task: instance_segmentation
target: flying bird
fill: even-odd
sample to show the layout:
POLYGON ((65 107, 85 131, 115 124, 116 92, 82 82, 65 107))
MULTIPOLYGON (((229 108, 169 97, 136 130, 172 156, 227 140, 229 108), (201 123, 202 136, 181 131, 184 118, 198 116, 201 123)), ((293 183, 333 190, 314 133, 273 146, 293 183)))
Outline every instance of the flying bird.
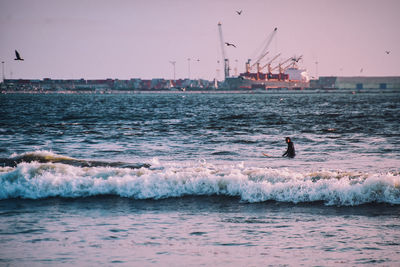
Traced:
POLYGON ((242 10, 238 11, 235 12, 239 15, 243 14, 242 13, 242 10))
POLYGON ((236 48, 236 45, 235 45, 231 43, 226 42, 224 43, 228 46, 232 46, 236 48))
POLYGON ((296 57, 291 58, 293 59, 291 60, 297 63, 302 59, 302 55, 296 58, 296 57))
POLYGON ((390 51, 385 51, 387 55, 388 53, 389 55, 390 51))
POLYGON ((17 50, 15 50, 15 54, 16 58, 13 60, 18 60, 22 61, 25 59, 21 58, 21 57, 17 50))

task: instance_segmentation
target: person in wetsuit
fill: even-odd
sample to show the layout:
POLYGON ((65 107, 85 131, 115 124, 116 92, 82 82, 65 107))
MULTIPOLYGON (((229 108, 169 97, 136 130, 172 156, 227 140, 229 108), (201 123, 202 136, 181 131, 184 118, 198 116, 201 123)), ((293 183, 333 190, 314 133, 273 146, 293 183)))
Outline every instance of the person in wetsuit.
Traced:
POLYGON ((291 137, 286 137, 285 139, 287 144, 288 144, 287 150, 282 156, 282 157, 286 157, 285 156, 290 158, 294 158, 295 156, 295 150, 294 145, 290 138, 291 137))

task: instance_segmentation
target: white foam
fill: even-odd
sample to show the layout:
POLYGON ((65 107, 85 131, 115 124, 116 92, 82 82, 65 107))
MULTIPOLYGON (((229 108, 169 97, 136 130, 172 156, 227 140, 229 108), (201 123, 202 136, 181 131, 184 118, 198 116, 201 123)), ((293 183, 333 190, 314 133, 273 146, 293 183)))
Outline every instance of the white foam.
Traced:
POLYGON ((157 168, 125 169, 120 168, 92 167, 85 168, 56 163, 22 163, 14 168, 0 168, 0 199, 19 198, 34 199, 52 197, 79 197, 109 194, 137 199, 155 199, 193 195, 220 195, 240 197, 241 201, 258 202, 271 200, 296 203, 318 201, 322 201, 328 205, 357 205, 374 202, 396 204, 400 204, 400 177, 398 173, 371 173, 332 171, 306 172, 302 173, 287 169, 281 169, 248 167, 242 162, 235 165, 217 165, 201 160, 197 162, 183 164, 179 163, 162 164, 156 158, 152 163, 158 163, 157 168))

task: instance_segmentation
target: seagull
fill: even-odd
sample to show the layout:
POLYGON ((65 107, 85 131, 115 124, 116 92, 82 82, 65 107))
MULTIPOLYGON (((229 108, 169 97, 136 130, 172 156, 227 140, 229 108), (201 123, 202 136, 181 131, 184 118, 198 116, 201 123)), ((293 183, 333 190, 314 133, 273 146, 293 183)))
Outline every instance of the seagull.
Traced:
POLYGON ((241 15, 242 11, 241 9, 240 11, 236 11, 237 14, 240 15, 241 15))
POLYGON ((231 43, 226 42, 224 43, 228 46, 232 46, 236 48, 236 46, 235 45, 231 43))
POLYGON ((388 53, 389 55, 390 51, 385 51, 387 55, 388 53))
POLYGON ((16 58, 13 60, 18 60, 22 61, 25 60, 21 58, 20 55, 16 49, 15 52, 16 58))
POLYGON ((297 58, 295 57, 292 58, 292 62, 293 61, 297 63, 302 59, 302 56, 298 57, 297 58))

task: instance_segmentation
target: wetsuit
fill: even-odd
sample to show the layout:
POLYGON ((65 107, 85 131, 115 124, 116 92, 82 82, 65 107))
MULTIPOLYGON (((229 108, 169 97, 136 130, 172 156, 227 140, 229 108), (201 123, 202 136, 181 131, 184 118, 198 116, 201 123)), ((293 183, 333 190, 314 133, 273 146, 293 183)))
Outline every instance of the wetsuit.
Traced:
POLYGON ((287 151, 282 155, 282 157, 286 156, 292 158, 296 157, 295 156, 295 150, 293 142, 291 142, 291 141, 287 143, 288 145, 287 151))

